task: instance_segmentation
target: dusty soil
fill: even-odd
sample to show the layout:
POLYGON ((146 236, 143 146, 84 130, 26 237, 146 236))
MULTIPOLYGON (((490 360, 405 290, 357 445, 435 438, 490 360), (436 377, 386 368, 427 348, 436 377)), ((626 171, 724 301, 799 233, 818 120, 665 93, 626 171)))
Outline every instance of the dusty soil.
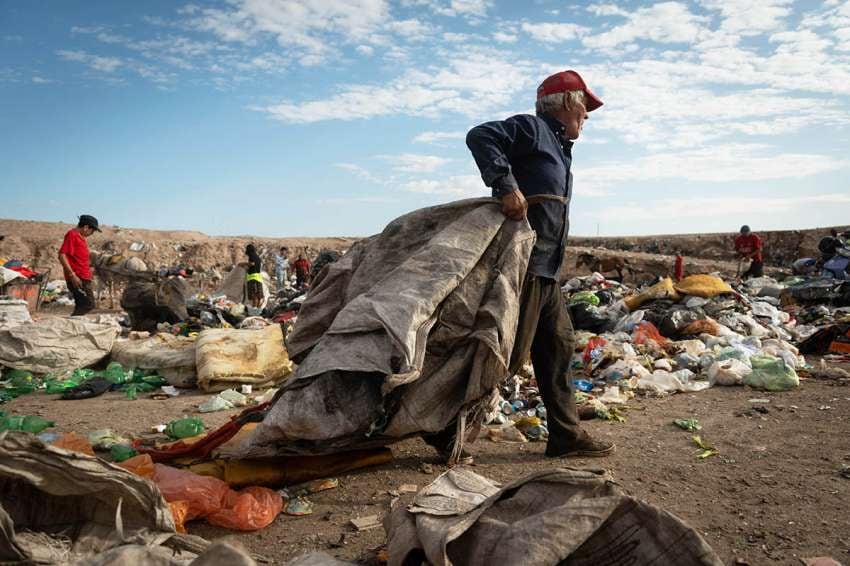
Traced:
MULTIPOLYGON (((850 385, 806 379, 798 390, 784 393, 765 393, 742 387, 719 387, 695 394, 679 394, 664 398, 639 398, 630 402, 626 423, 591 421, 584 424, 591 433, 617 442, 617 453, 606 459, 546 460, 541 443, 499 444, 480 439, 470 448, 476 458, 474 471, 504 483, 532 472, 555 466, 609 469, 623 489, 683 518, 706 538, 727 564, 800 564, 799 558, 826 555, 846 563, 850 560, 850 540, 847 536, 847 503, 850 499, 850 481, 838 473, 850 459, 850 385), (690 434, 671 425, 672 418, 697 417, 702 424, 701 437, 720 453, 700 461, 690 434), (752 398, 769 398, 766 415, 753 411, 752 398)), ((190 524, 190 532, 212 539, 232 538, 276 565, 310 550, 321 550, 342 558, 363 559, 385 542, 382 528, 357 533, 348 523, 351 518, 388 512, 391 497, 387 492, 407 483, 423 487, 445 469, 431 450, 417 438, 394 446, 396 460, 386 465, 341 475, 339 488, 310 496, 315 514, 305 517, 280 516, 270 527, 256 533, 236 534, 198 522, 190 524)), ((109 427, 123 433, 142 433, 181 415, 195 414, 194 407, 208 396, 190 391, 169 401, 142 398, 132 402, 118 392, 83 401, 59 401, 56 395, 34 394, 16 399, 2 408, 17 414, 38 414, 56 421, 58 430, 84 432, 109 427)), ((200 415, 209 428, 223 424, 235 411, 200 415)), ((403 494, 400 503, 409 503, 413 495, 403 494)))

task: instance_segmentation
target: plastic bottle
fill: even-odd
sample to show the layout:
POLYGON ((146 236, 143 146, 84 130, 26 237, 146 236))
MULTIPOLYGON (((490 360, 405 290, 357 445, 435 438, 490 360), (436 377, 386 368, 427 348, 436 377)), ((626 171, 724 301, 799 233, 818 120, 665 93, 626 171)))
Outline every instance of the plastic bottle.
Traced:
POLYGON ((205 429, 203 422, 198 417, 191 417, 171 421, 166 427, 165 434, 173 439, 189 438, 201 434, 205 429))
POLYGON ((586 393, 592 391, 593 387, 593 383, 587 380, 581 379, 574 379, 573 382, 574 387, 578 390, 586 393))
POLYGON ((111 382, 115 384, 124 384, 127 380, 127 375, 119 362, 110 362, 104 372, 104 377, 111 382))
POLYGON ((118 462, 122 462, 134 456, 138 455, 138 452, 130 446, 122 444, 114 444, 110 449, 110 453, 113 461, 118 462))
POLYGON ((7 416, 0 419, 0 431, 7 430, 19 430, 36 434, 40 433, 45 429, 55 426, 55 423, 47 420, 39 416, 7 416))

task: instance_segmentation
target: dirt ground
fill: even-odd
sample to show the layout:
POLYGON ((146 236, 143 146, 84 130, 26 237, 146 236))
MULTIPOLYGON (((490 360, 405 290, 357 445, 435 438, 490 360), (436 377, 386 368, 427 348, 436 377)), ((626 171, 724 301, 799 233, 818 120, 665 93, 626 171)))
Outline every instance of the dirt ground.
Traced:
MULTIPOLYGON (((847 504, 850 499, 850 481, 838 472, 850 462, 850 385, 808 379, 795 392, 767 393, 740 387, 718 387, 694 394, 679 394, 663 398, 638 398, 630 402, 625 424, 591 420, 584 425, 593 434, 616 441, 618 451, 609 459, 545 459, 543 443, 501 444, 481 439, 471 446, 475 472, 504 483, 538 470, 560 466, 609 470, 625 491, 677 515, 699 531, 728 564, 800 564, 800 558, 825 555, 850 563, 847 504), (689 433, 672 426, 671 419, 697 417, 703 426, 701 437, 720 453, 701 461, 689 433), (769 399, 767 404, 752 403, 750 399, 769 399), (768 408, 764 414, 753 410, 757 405, 768 408)), ((189 524, 190 532, 211 539, 234 539, 276 565, 311 550, 321 550, 341 558, 363 560, 384 543, 386 534, 379 528, 358 533, 348 524, 351 518, 387 513, 392 497, 388 492, 406 483, 422 487, 446 470, 426 445, 416 438, 394 446, 394 462, 340 476, 340 488, 311 495, 315 513, 305 517, 280 516, 270 527, 256 533, 236 534, 198 522, 189 524)), ((83 401, 60 401, 57 396, 37 393, 16 399, 1 409, 18 414, 37 414, 56 421, 58 430, 84 433, 108 426, 121 433, 140 434, 181 415, 196 415, 195 407, 209 396, 188 391, 178 397, 164 401, 141 398, 131 401, 118 392, 83 401)), ((200 415, 209 429, 225 423, 235 411, 200 415)), ((402 494, 400 504, 410 503, 413 494, 402 494)))

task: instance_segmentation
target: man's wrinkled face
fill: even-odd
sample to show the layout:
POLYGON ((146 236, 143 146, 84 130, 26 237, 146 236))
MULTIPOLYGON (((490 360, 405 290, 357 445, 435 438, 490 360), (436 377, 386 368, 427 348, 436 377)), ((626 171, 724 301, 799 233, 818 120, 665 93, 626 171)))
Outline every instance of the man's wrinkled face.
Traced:
POLYGON ((565 134, 568 140, 576 140, 580 135, 584 122, 588 117, 586 107, 582 102, 576 102, 565 109, 565 118, 564 122, 565 128, 565 134))

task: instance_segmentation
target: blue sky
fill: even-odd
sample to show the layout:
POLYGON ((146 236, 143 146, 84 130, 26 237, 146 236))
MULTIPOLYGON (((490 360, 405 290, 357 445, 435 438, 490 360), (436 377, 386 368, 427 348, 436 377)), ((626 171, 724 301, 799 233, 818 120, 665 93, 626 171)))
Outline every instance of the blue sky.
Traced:
POLYGON ((536 85, 552 71, 576 68, 606 104, 592 113, 574 150, 575 197, 572 208, 572 233, 608 235, 732 231, 745 222, 757 230, 823 226, 850 223, 850 1, 716 0, 605 3, 474 0, 228 0, 220 2, 61 0, 4 1, 0 10, 0 217, 71 222, 81 213, 95 214, 106 224, 163 229, 195 229, 218 235, 306 236, 365 235, 379 231, 391 218, 420 207, 488 193, 463 142, 466 131, 474 124, 532 110, 536 85))

